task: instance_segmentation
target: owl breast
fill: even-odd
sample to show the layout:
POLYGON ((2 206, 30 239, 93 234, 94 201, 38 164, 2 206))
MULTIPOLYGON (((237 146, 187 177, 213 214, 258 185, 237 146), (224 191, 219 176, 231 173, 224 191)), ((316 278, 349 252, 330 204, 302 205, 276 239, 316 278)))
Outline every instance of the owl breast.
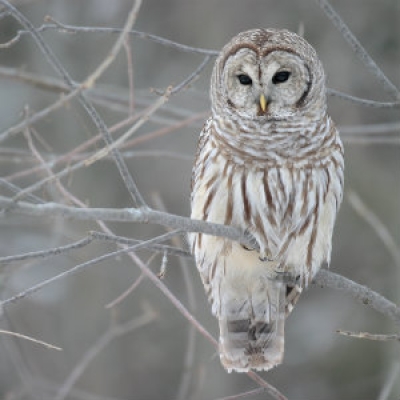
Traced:
POLYGON ((204 284, 209 290, 223 276, 241 276, 242 280, 254 278, 253 274, 271 277, 277 269, 301 278, 302 286, 307 286, 323 262, 329 262, 331 250, 331 239, 336 212, 341 200, 341 191, 342 177, 338 174, 337 161, 334 154, 318 166, 298 167, 292 164, 272 167, 249 163, 239 165, 227 157, 210 136, 206 136, 194 171, 195 186, 192 192, 192 218, 238 227, 251 233, 259 246, 259 251, 248 251, 239 244, 225 239, 195 233, 191 237, 193 249, 204 284))

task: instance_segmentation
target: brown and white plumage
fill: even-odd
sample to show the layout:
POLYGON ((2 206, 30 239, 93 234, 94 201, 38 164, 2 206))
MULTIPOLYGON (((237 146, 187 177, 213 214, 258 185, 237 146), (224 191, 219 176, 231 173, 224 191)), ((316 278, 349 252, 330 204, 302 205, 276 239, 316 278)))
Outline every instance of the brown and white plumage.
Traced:
POLYGON ((322 66, 314 50, 304 39, 286 30, 258 29, 239 34, 225 46, 216 61, 211 82, 212 115, 202 130, 192 177, 191 218, 234 226, 252 233, 257 243, 257 250, 244 248, 241 244, 223 238, 200 234, 191 234, 190 239, 197 266, 212 306, 212 313, 219 319, 221 363, 229 370, 246 371, 252 369, 267 370, 282 362, 284 346, 284 323, 302 291, 310 282, 323 263, 330 261, 332 232, 337 212, 342 199, 343 181, 343 148, 337 131, 326 111, 325 78, 322 66))

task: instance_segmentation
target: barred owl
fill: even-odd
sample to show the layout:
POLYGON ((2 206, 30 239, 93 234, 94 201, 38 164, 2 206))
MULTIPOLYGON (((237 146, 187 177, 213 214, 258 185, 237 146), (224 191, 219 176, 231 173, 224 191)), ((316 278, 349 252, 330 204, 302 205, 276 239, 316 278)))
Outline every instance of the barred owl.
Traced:
POLYGON ((324 71, 315 51, 302 37, 285 30, 257 29, 241 33, 232 39, 223 49, 215 63, 211 83, 212 114, 201 132, 192 177, 191 218, 233 226, 251 234, 255 243, 253 247, 220 237, 197 233, 191 234, 189 238, 199 272, 220 328, 219 351, 222 364, 229 371, 268 370, 282 362, 284 349, 284 324, 303 288, 307 287, 323 263, 329 264, 334 223, 342 199, 344 162, 343 147, 336 128, 326 110, 326 92, 324 71))

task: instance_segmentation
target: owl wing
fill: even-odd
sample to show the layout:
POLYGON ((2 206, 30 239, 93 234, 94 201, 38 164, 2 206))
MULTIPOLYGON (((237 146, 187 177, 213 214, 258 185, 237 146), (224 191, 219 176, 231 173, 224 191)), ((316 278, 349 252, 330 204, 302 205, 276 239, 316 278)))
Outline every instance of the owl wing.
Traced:
POLYGON ((195 186, 195 183, 198 177, 199 165, 199 163, 201 159, 200 155, 201 151, 204 147, 205 141, 207 140, 211 126, 212 122, 212 117, 209 117, 202 129, 199 136, 197 148, 195 157, 195 161, 192 169, 191 182, 191 188, 192 200, 193 198, 193 194, 195 186))

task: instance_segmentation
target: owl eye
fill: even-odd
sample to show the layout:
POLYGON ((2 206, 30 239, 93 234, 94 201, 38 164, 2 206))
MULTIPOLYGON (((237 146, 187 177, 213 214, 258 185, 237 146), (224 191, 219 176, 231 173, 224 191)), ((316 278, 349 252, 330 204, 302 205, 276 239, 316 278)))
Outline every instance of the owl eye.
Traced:
POLYGON ((239 80, 240 84, 245 85, 251 85, 252 83, 252 79, 247 75, 245 74, 241 74, 237 76, 239 80))
POLYGON ((273 76, 272 81, 273 84, 277 84, 282 83, 288 80, 290 75, 290 72, 288 71, 279 71, 273 76))

